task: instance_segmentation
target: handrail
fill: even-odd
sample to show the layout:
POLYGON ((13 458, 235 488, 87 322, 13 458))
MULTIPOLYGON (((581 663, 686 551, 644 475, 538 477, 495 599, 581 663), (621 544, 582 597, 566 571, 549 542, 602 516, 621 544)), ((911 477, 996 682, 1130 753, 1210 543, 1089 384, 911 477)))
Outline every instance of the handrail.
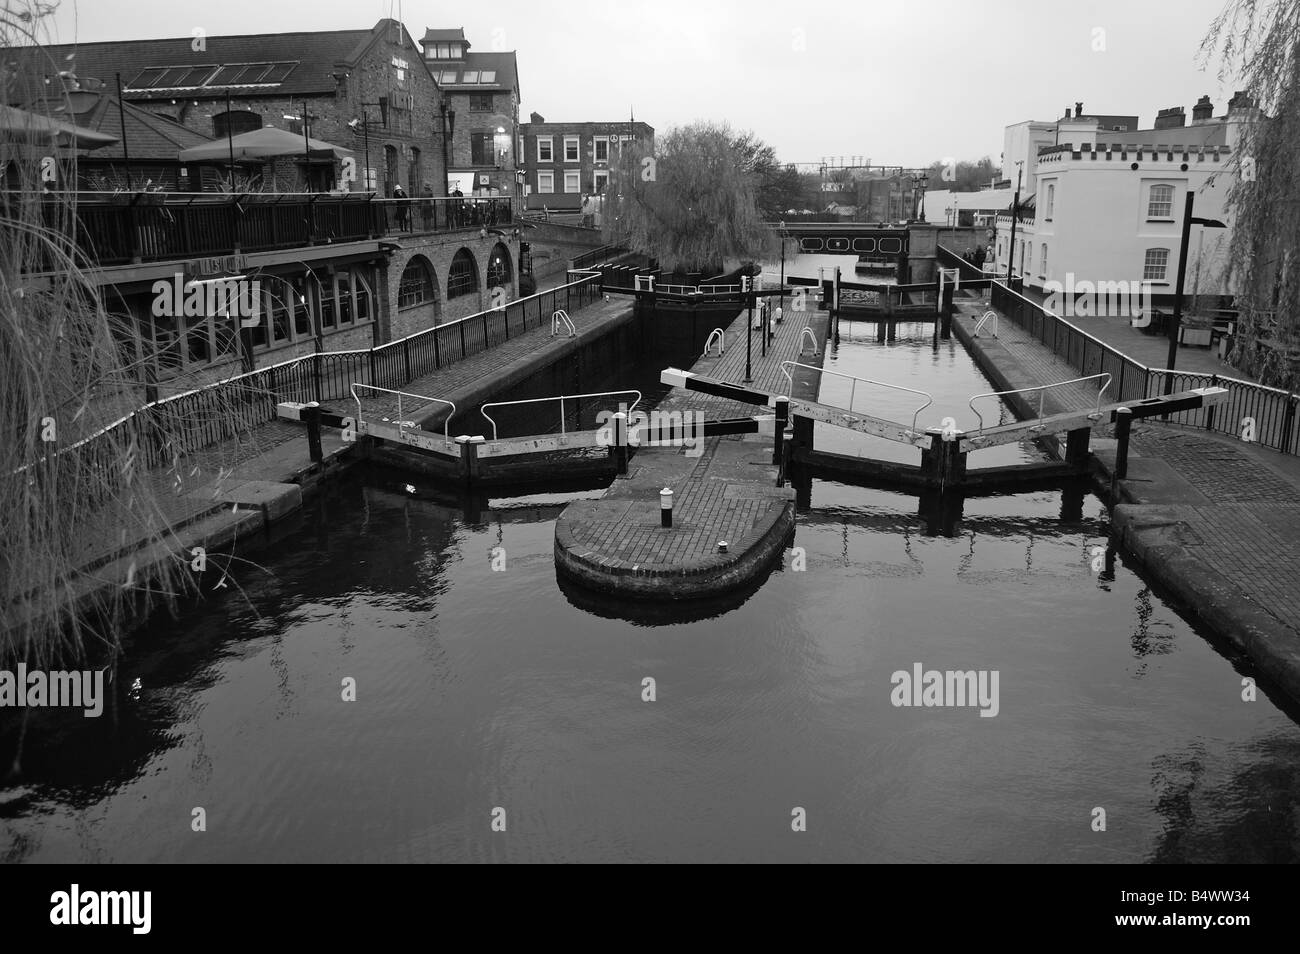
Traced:
MULTIPOLYGON (((1005 293, 1019 299, 1031 308, 1036 308, 1044 314, 1053 318, 1069 327, 1076 333, 1086 338, 1103 349, 1123 354, 1133 365, 1145 372, 1154 370, 1161 371, 1165 369, 1150 368, 1123 352, 1119 352, 1117 348, 1088 333, 1081 328, 1039 304, 1025 297, 1008 286, 1005 281, 996 281, 992 284, 1002 287, 1005 293)), ((1275 388, 1282 394, 1288 393, 1275 388)))
POLYGON ((849 406, 845 409, 853 413, 853 403, 857 381, 927 397, 927 402, 915 411, 909 436, 914 436, 919 433, 917 429, 917 420, 920 413, 933 404, 933 396, 927 392, 906 387, 859 377, 845 373, 804 364, 790 360, 781 361, 780 371, 786 376, 788 382, 787 395, 793 390, 792 374, 787 370, 786 365, 814 370, 821 373, 849 379, 854 382, 851 390, 849 406))
POLYGON ((492 441, 496 442, 498 438, 498 426, 494 419, 487 413, 487 408, 492 407, 510 406, 558 400, 560 404, 560 411, 561 437, 567 435, 564 413, 564 400, 579 399, 627 394, 635 394, 636 398, 627 410, 632 411, 642 399, 642 393, 635 389, 620 390, 573 395, 562 395, 512 401, 490 402, 481 406, 480 413, 492 426, 493 434, 492 441))
POLYGON ((717 327, 711 331, 701 356, 705 358, 708 354, 716 335, 718 342, 718 356, 722 357, 724 353, 725 341, 725 333, 721 327, 717 327))
POLYGON ((993 323, 993 336, 996 340, 998 336, 998 316, 996 311, 990 309, 980 318, 976 325, 972 336, 977 338, 982 327, 991 319, 993 323))
POLYGON ((564 309, 558 309, 553 313, 552 322, 551 337, 555 337, 557 332, 557 325, 562 324, 567 327, 569 332, 568 337, 576 337, 576 327, 564 309))
POLYGON ((803 340, 806 335, 812 343, 814 356, 819 353, 819 348, 815 334, 810 326, 805 326, 802 330, 800 337, 800 346, 799 353, 802 358, 804 349, 803 340))
POLYGON ((1041 420, 1043 416, 1043 403, 1046 391, 1052 388, 1104 378, 1105 382, 1099 390, 1096 408, 1095 412, 1089 416, 1094 419, 1100 416, 1100 409, 1102 402, 1102 397, 1109 386, 1112 376, 1109 372, 1102 372, 1098 374, 1039 386, 1004 391, 980 393, 970 399, 969 406, 976 415, 979 421, 979 433, 984 430, 983 418, 974 406, 974 401, 981 398, 992 397, 1001 397, 1006 395, 1038 391, 1040 396, 1037 420, 1041 420))
POLYGON ((357 387, 398 395, 397 425, 400 430, 404 428, 407 422, 403 419, 401 396, 413 397, 426 402, 433 402, 451 407, 451 412, 444 421, 444 441, 447 446, 451 445, 449 434, 449 423, 456 412, 456 406, 453 402, 422 395, 355 382, 350 385, 350 391, 357 406, 357 421, 359 425, 363 421, 361 400, 356 391, 357 387))

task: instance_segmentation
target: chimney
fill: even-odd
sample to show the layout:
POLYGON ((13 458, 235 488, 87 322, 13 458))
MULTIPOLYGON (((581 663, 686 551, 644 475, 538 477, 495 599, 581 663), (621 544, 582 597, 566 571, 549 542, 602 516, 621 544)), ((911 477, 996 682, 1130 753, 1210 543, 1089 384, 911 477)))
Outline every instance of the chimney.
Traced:
POLYGON ((1068 104, 1064 112, 1064 119, 1068 121, 1071 117, 1071 110, 1068 104))
POLYGON ((541 124, 545 122, 544 117, 535 111, 530 113, 530 122, 534 124, 541 124))
POLYGON ((1255 108, 1255 104, 1253 98, 1243 91, 1237 91, 1228 103, 1228 113, 1231 114, 1241 111, 1247 111, 1255 108))
POLYGON ((1075 103, 1075 118, 1078 118, 1082 116, 1082 102, 1080 101, 1075 103))
POLYGON ((1203 95, 1194 106, 1192 112, 1193 124, 1197 124, 1210 120, 1213 115, 1213 105, 1208 95, 1203 95))
POLYGON ((1154 125, 1154 129, 1178 128, 1185 126, 1185 113, 1183 107, 1179 106, 1159 110, 1154 125))

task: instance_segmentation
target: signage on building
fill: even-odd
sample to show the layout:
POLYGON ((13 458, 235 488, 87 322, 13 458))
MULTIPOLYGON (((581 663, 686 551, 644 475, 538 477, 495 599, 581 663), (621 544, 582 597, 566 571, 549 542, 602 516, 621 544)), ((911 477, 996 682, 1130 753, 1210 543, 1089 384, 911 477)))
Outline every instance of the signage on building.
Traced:
POLYGON ((187 280, 197 278, 234 275, 246 270, 246 257, 242 254, 231 255, 204 258, 192 260, 186 263, 185 270, 185 276, 187 280))

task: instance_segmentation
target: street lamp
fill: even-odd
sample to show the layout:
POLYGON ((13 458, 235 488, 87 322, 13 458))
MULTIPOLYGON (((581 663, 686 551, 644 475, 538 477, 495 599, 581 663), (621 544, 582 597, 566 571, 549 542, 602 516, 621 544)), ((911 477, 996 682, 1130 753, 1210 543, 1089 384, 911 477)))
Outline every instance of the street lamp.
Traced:
POLYGON ((924 172, 912 175, 912 181, 914 189, 914 198, 917 202, 917 206, 914 210, 913 220, 925 223, 924 208, 924 197, 926 189, 928 185, 928 174, 924 172), (919 191, 919 201, 917 195, 919 191))
POLYGON ((448 154, 448 142, 454 136, 455 110, 449 110, 445 100, 439 104, 442 123, 444 170, 444 194, 450 194, 450 183, 449 176, 450 168, 448 154))
POLYGON ((1193 224, 1209 228, 1227 228, 1226 224, 1219 220, 1196 217, 1192 216, 1195 192, 1189 188, 1186 193, 1184 217, 1181 233, 1180 256, 1176 280, 1174 310, 1170 330, 1170 337, 1166 368, 1164 395, 1172 393, 1173 377, 1180 334, 1180 328, 1182 313, 1183 291, 1190 234, 1190 229, 1193 224))

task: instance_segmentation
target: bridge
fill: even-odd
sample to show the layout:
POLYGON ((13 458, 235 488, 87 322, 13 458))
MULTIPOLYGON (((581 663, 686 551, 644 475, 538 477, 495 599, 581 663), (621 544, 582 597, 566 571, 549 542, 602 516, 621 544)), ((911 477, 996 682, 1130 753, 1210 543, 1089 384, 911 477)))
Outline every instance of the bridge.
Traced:
POLYGON ((899 254, 909 252, 910 232, 908 227, 866 223, 798 223, 770 222, 766 223, 784 236, 796 239, 800 252, 814 254, 839 254, 861 256, 878 259, 896 259, 899 254))

